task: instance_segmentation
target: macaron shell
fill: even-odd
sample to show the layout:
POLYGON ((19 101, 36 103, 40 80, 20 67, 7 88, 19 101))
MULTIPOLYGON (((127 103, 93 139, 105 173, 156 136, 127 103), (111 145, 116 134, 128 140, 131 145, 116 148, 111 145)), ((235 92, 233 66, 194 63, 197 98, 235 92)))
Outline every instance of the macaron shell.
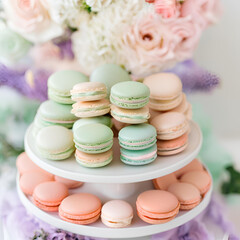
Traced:
POLYGON ((177 178, 181 177, 184 174, 191 171, 203 171, 204 169, 202 164, 196 157, 194 160, 189 163, 189 164, 184 167, 180 169, 175 172, 174 172, 177 178))
POLYGON ((95 69, 92 73, 90 77, 90 81, 93 82, 100 82, 104 83, 107 87, 108 94, 109 96, 112 86, 120 82, 127 81, 131 81, 130 75, 127 73, 128 72, 118 65, 114 64, 103 64, 95 69))
POLYGON ((177 214, 171 217, 162 218, 160 219, 150 218, 145 216, 139 212, 137 211, 138 216, 145 222, 146 222, 150 224, 162 224, 168 222, 172 220, 176 217, 177 214))
POLYGON ((201 199, 200 191, 193 185, 188 183, 178 182, 174 183, 173 183, 168 187, 167 191, 168 191, 176 196, 180 203, 180 209, 188 210, 194 207, 200 203, 201 199))
POLYGON ((97 101, 79 102, 73 104, 72 108, 73 108, 71 112, 76 116, 79 117, 92 117, 101 116, 107 114, 110 110, 110 102, 106 99, 102 99, 97 101))
POLYGON ((44 211, 49 212, 57 212, 59 207, 59 205, 57 202, 56 206, 49 206, 42 204, 35 199, 33 197, 32 201, 36 206, 44 211))
POLYGON ((154 179, 153 178, 153 183, 155 188, 161 190, 167 190, 169 186, 173 183, 179 182, 178 181, 174 173, 170 173, 172 174, 165 175, 165 176, 154 179))
POLYGON ((179 95, 179 94, 182 90, 182 85, 181 81, 177 75, 170 73, 158 73, 153 75, 149 76, 144 79, 144 84, 146 84, 150 89, 150 98, 162 100, 165 100, 172 99, 179 95))
POLYGON ((145 106, 145 107, 138 109, 126 109, 120 108, 114 105, 111 105, 111 114, 117 121, 130 124, 138 124, 147 122, 150 116, 148 107, 145 106))
POLYGON ((170 112, 179 112, 185 114, 186 114, 186 113, 188 109, 190 104, 188 103, 186 98, 186 94, 182 93, 182 100, 180 104, 176 107, 170 110, 170 112))
POLYGON ((25 194, 32 195, 35 188, 35 187, 41 183, 48 181, 53 181, 53 175, 46 174, 41 171, 37 170, 34 170, 26 172, 20 177, 20 187, 21 189, 25 194))
POLYGON ((203 195, 210 189, 211 185, 211 178, 207 172, 205 171, 192 171, 185 173, 182 177, 181 175, 180 181, 192 184, 199 189, 200 193, 203 195))

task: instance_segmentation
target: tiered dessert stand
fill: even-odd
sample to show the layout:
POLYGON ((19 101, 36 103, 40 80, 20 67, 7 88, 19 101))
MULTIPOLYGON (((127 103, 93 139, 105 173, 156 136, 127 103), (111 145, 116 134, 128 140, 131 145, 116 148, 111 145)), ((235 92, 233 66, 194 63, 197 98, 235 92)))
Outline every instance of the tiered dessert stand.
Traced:
POLYGON ((58 228, 71 232, 92 237, 113 238, 130 238, 146 236, 166 231, 180 226, 194 218, 206 208, 211 198, 212 187, 208 192, 198 206, 189 211, 180 211, 176 218, 169 222, 163 224, 153 225, 148 224, 142 221, 137 215, 135 207, 135 203, 138 195, 142 192, 153 188, 152 179, 169 174, 183 167, 192 161, 198 155, 202 142, 202 135, 197 123, 191 122, 191 131, 189 135, 189 146, 181 153, 173 156, 163 157, 159 157, 151 164, 143 166, 129 166, 122 163, 119 158, 120 154, 118 141, 115 138, 114 147, 114 158, 111 164, 103 168, 91 169, 85 168, 79 165, 75 160, 74 156, 66 160, 60 161, 53 161, 42 158, 38 155, 34 144, 35 139, 32 133, 33 126, 30 126, 25 136, 25 150, 31 159, 40 167, 53 174, 66 178, 86 182, 83 186, 71 192, 88 192, 96 195, 104 202, 113 199, 123 199, 129 202, 134 208, 135 213, 132 223, 129 227, 116 229, 106 227, 100 220, 90 225, 78 225, 61 220, 57 213, 50 213, 42 211, 32 203, 30 198, 23 194, 18 183, 19 176, 17 179, 18 192, 21 200, 25 207, 38 218, 58 228))

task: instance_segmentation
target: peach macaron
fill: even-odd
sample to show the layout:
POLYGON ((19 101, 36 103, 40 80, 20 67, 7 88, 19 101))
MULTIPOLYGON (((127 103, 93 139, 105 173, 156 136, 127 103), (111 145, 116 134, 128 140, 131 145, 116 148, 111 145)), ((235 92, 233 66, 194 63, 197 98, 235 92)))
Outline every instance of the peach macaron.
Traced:
POLYGON ((211 186, 212 181, 210 175, 205 171, 192 171, 184 174, 180 179, 181 182, 189 183, 193 185, 198 188, 202 196, 203 195, 207 193, 211 186))
POLYGON ((167 175, 166 175, 162 177, 157 178, 152 180, 155 188, 161 190, 167 190, 169 186, 173 183, 179 182, 178 181, 174 173, 172 173, 167 175))
POLYGON ((181 152, 185 150, 188 144, 188 134, 186 133, 181 136, 175 139, 169 140, 158 140, 157 143, 157 154, 161 156, 168 156, 176 154, 181 152))
POLYGON ((69 193, 67 187, 62 183, 54 181, 47 181, 49 182, 44 182, 36 186, 33 193, 33 202, 36 206, 45 211, 52 212, 58 211, 58 208, 63 199, 67 197, 69 193))
POLYGON ((56 176, 54 176, 55 181, 60 182, 64 184, 70 189, 78 188, 79 187, 83 185, 83 182, 73 180, 64 178, 59 176, 54 175, 56 176))
POLYGON ((28 195, 32 195, 35 188, 35 187, 41 183, 49 181, 53 181, 54 179, 53 175, 45 174, 44 172, 37 170, 32 170, 34 171, 29 171, 22 174, 19 181, 20 187, 23 192, 28 195))
POLYGON ((180 203, 180 210, 189 210, 195 207, 200 203, 201 199, 200 191, 193 185, 188 183, 177 182, 172 184, 168 187, 168 191, 176 196, 180 203))
POLYGON ((136 203, 138 216, 144 221, 151 224, 159 224, 167 222, 175 218, 179 211, 180 205, 180 204, 177 198, 171 193, 166 191, 160 190, 149 190, 140 194, 137 199, 136 203))
POLYGON ((88 193, 78 193, 69 196, 62 201, 61 204, 59 208, 59 216, 64 220, 72 223, 86 225, 86 224, 90 224, 98 220, 99 217, 101 212, 101 202, 99 198, 92 194, 88 193))

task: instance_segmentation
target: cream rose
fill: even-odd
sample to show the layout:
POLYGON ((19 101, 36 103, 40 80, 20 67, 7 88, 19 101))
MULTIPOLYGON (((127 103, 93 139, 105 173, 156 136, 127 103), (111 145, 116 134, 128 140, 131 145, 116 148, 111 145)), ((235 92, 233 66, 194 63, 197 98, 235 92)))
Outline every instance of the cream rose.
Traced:
POLYGON ((113 0, 86 0, 86 4, 92 8, 90 9, 94 12, 98 12, 109 5, 112 1, 113 0))
POLYGON ((9 27, 23 36, 27 39, 33 42, 44 42, 59 36, 63 33, 63 29, 51 19, 50 15, 48 11, 48 4, 47 0, 4 0, 3 5, 8 23, 9 27))

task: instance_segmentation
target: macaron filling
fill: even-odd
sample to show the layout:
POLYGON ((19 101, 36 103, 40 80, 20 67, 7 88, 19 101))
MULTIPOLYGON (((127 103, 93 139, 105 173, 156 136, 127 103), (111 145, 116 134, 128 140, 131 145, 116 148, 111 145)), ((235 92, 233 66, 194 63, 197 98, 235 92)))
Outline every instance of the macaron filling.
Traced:
POLYGON ((80 143, 75 140, 74 141, 76 145, 75 145, 78 150, 89 153, 94 152, 104 152, 108 150, 112 147, 113 143, 113 140, 112 139, 104 143, 98 143, 90 145, 91 144, 86 144, 80 143))
POLYGON ((138 150, 145 148, 145 147, 149 147, 155 144, 156 142, 156 136, 152 137, 148 139, 140 141, 136 142, 138 141, 126 141, 120 137, 119 138, 119 142, 120 146, 126 149, 137 149, 135 150, 140 149, 138 150))
POLYGON ((149 119, 150 116, 148 112, 148 114, 138 115, 135 114, 131 115, 126 115, 119 113, 114 112, 116 111, 112 111, 112 113, 113 115, 118 117, 119 118, 134 119, 145 120, 149 119))
POLYGON ((170 152, 182 149, 185 149, 187 147, 187 143, 186 143, 181 146, 169 148, 158 148, 158 152, 170 152))

